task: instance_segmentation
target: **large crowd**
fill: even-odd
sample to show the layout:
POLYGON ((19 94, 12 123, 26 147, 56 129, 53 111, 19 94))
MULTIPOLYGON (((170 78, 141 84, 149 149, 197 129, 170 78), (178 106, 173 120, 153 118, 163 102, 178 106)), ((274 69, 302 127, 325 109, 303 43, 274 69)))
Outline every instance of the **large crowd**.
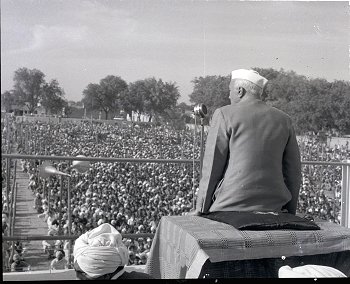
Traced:
MULTIPOLYGON (((70 182, 71 206, 71 234, 79 235, 104 223, 111 223, 121 234, 154 233, 162 216, 183 215, 192 209, 195 191, 198 187, 199 177, 199 163, 195 163, 195 170, 192 163, 118 162, 91 162, 89 169, 84 173, 71 168, 69 162, 53 160, 51 164, 59 170, 71 174, 70 182)), ((43 122, 14 122, 13 133, 18 146, 17 153, 33 155, 71 156, 82 155, 92 157, 154 159, 194 159, 199 159, 200 146, 198 137, 193 151, 194 136, 191 130, 176 130, 168 126, 160 126, 144 123, 119 123, 111 124, 84 122, 65 122, 58 124, 43 122)), ((303 180, 298 207, 298 213, 338 223, 340 219, 341 166, 303 165, 303 180)), ((48 225, 48 235, 68 234, 68 198, 67 193, 68 179, 55 175, 43 180, 39 174, 43 161, 22 160, 22 170, 28 173, 30 182, 28 187, 35 197, 32 205, 38 210, 38 214, 48 225)), ((303 161, 326 161, 337 162, 350 159, 350 148, 346 145, 330 147, 316 139, 305 136, 299 142, 303 161)), ((130 259, 129 264, 145 264, 153 239, 144 237, 136 239, 123 239, 129 249, 130 259)), ((67 253, 68 242, 56 242, 57 249, 67 253)), ((2 172, 3 179, 7 176, 2 172)))
MULTIPOLYGON (((313 217, 334 222, 339 224, 341 219, 340 211, 341 209, 341 193, 342 167, 339 165, 303 165, 302 171, 303 179, 298 204, 298 212, 313 216, 313 217)), ((305 137, 299 140, 299 144, 302 161, 344 162, 350 160, 350 146, 348 143, 344 145, 334 145, 334 147, 330 147, 326 142, 314 137, 305 137)))

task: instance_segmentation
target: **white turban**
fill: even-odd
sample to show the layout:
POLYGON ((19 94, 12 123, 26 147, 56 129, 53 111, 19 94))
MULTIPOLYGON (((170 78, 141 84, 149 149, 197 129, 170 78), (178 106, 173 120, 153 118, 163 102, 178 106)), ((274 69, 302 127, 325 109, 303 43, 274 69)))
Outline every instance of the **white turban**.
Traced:
POLYGON ((310 278, 341 277, 345 277, 347 276, 340 271, 332 267, 319 265, 308 265, 300 266, 292 268, 290 266, 286 265, 280 268, 278 272, 278 277, 281 278, 310 278))
POLYGON ((95 278, 115 271, 120 266, 125 266, 128 262, 129 257, 128 250, 122 241, 122 236, 114 227, 107 223, 104 223, 98 227, 80 236, 75 242, 73 253, 74 259, 82 270, 90 277, 95 278))

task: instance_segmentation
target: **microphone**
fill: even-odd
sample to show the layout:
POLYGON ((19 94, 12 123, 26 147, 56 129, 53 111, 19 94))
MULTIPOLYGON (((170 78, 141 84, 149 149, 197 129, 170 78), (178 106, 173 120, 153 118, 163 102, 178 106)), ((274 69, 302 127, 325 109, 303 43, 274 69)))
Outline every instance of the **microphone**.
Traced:
POLYGON ((204 118, 207 114, 207 107, 202 103, 199 104, 195 106, 193 111, 195 115, 201 118, 204 118))

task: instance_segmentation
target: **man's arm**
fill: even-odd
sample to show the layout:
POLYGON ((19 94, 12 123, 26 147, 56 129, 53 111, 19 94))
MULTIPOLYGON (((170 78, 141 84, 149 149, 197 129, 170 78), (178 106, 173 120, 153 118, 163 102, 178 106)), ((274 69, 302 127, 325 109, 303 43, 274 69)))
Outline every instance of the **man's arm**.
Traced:
POLYGON ((292 198, 282 209, 287 209, 290 214, 296 214, 297 205, 299 194, 301 182, 301 164, 299 147, 297 141, 295 133, 293 126, 291 126, 290 131, 290 136, 285 149, 283 156, 283 171, 284 181, 292 196, 292 198))
POLYGON ((225 120, 220 109, 217 109, 213 115, 211 125, 208 132, 204 157, 203 159, 202 174, 200 182, 196 206, 196 211, 204 213, 208 212, 212 202, 212 197, 218 183, 222 178, 224 174, 224 170, 227 162, 229 150, 229 136, 227 132, 225 120))

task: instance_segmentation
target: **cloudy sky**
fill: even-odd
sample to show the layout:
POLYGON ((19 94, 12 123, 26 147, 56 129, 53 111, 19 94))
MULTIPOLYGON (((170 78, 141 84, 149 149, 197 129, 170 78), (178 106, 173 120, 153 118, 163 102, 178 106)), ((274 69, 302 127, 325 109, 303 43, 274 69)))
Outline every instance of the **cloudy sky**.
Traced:
POLYGON ((22 67, 40 69, 46 76, 46 80, 57 79, 66 94, 67 100, 81 101, 82 92, 89 83, 97 83, 108 75, 120 76, 128 83, 154 76, 168 82, 176 82, 181 95, 180 101, 189 102, 188 96, 193 90, 192 80, 196 77, 208 75, 228 75, 233 69, 257 67, 290 70, 312 78, 320 77, 329 80, 349 80, 349 2, 299 1, 263 1, 255 2, 188 0, 112 0, 1 0, 1 92, 12 89, 14 71, 22 67))

